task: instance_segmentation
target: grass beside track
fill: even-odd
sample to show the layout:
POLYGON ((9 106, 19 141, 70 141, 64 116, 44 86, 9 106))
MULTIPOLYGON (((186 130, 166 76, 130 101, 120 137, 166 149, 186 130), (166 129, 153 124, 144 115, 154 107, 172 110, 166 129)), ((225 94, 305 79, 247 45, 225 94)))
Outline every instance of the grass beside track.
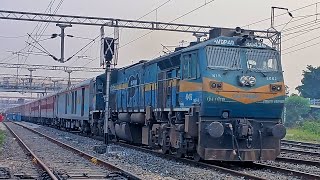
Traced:
POLYGON ((0 131, 0 147, 2 147, 2 145, 5 139, 5 131, 1 130, 0 131))
POLYGON ((316 143, 320 143, 320 121, 307 121, 305 122, 304 122, 300 125, 296 127, 287 129, 287 134, 285 139, 290 140, 299 141, 303 141, 316 143))

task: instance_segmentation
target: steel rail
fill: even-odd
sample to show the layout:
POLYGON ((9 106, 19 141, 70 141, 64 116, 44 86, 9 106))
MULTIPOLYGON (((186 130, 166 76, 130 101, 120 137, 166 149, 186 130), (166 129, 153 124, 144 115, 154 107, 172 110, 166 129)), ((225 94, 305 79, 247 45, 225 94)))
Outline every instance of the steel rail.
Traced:
POLYGON ((300 153, 307 154, 311 155, 309 154, 313 155, 317 155, 320 156, 320 152, 307 151, 298 149, 290 148, 292 149, 288 148, 283 148, 282 146, 281 151, 295 153, 300 153))
MULTIPOLYGON (((176 157, 173 155, 164 154, 147 148, 135 146, 133 145, 127 144, 120 142, 114 142, 112 143, 116 144, 133 149, 151 154, 152 154, 159 157, 184 163, 189 164, 200 167, 210 169, 219 170, 223 172, 227 173, 240 177, 244 177, 245 179, 262 180, 267 180, 264 178, 253 175, 245 173, 219 166, 205 163, 193 161, 194 160, 184 158, 180 158, 176 157)), ((42 133, 35 131, 37 130, 31 129, 29 130, 34 131, 42 135, 42 133)), ((97 137, 96 138, 94 138, 102 142, 102 139, 97 137)), ((26 126, 19 124, 17 125, 28 128, 26 126)), ((78 134, 78 135, 83 136, 85 135, 78 134)), ((64 144, 67 146, 70 146, 68 145, 64 144)), ((52 140, 56 141, 55 139, 52 140)), ((44 135, 45 137, 47 136, 45 135, 44 135)))
MULTIPOLYGON (((240 172, 236 170, 224 167, 219 165, 215 165, 201 162, 197 162, 190 159, 183 158, 179 158, 173 155, 164 154, 148 148, 139 146, 132 145, 120 142, 113 142, 116 144, 126 147, 138 150, 144 152, 148 153, 153 154, 159 157, 184 163, 194 165, 200 167, 217 170, 231 174, 239 177, 243 177, 246 179, 252 179, 263 180, 267 178, 260 177, 253 175, 245 173, 240 172)), ((312 174, 308 174, 308 173, 295 170, 287 169, 269 165, 257 162, 254 162, 253 165, 258 168, 265 169, 269 169, 277 172, 295 176, 300 177, 303 179, 320 179, 319 175, 312 174)), ((310 164, 314 163, 315 164, 319 162, 313 161, 315 162, 310 162, 310 164)), ((299 160, 292 160, 297 162, 299 160)), ((102 139, 96 138, 94 138, 100 140, 102 139)), ((285 158, 279 158, 281 160, 285 158)), ((79 134, 82 136, 84 135, 79 134)))
POLYGON ((62 142, 48 136, 34 129, 31 129, 31 128, 15 122, 12 122, 15 124, 25 128, 30 131, 41 136, 54 143, 79 155, 89 160, 90 162, 93 158, 96 162, 96 164, 104 167, 112 171, 116 172, 120 172, 122 175, 131 180, 142 180, 142 178, 137 175, 134 174, 124 170, 118 167, 107 162, 89 154, 78 149, 62 142))
POLYGON ((39 164, 42 169, 49 175, 52 180, 58 180, 60 179, 56 177, 54 173, 50 170, 48 166, 40 160, 40 158, 36 156, 34 152, 29 148, 17 134, 5 123, 3 123, 13 136, 17 139, 19 144, 30 153, 33 158, 36 159, 37 164, 39 164))
MULTIPOLYGON (((157 152, 151 150, 146 148, 140 147, 119 142, 117 142, 117 144, 143 151, 149 153, 154 153, 159 156, 167 158, 170 158, 177 161, 180 161, 188 163, 193 163, 196 165, 206 168, 215 168, 225 172, 234 173, 234 175, 243 176, 250 179, 264 179, 264 178, 244 173, 242 173, 236 170, 234 170, 217 165, 214 165, 206 163, 196 162, 189 159, 185 159, 178 158, 172 155, 167 155, 157 152)), ((253 164, 258 167, 261 168, 266 168, 275 171, 291 175, 291 174, 300 177, 304 179, 320 179, 320 175, 310 174, 299 171, 287 169, 274 166, 268 165, 261 163, 254 162, 253 164)))
POLYGON ((290 147, 290 145, 304 148, 316 149, 320 150, 320 144, 311 143, 296 141, 285 140, 281 140, 281 144, 285 145, 289 145, 290 147))
POLYGON ((288 169, 265 164, 263 163, 254 162, 254 164, 257 168, 266 169, 264 168, 281 173, 284 173, 289 175, 293 175, 299 177, 303 179, 320 179, 320 176, 318 175, 308 173, 300 171, 288 169))
POLYGON ((283 162, 292 163, 303 164, 307 165, 320 166, 320 161, 314 161, 306 160, 298 159, 283 157, 278 157, 277 156, 276 161, 283 162))
POLYGON ((193 160, 185 158, 180 158, 176 157, 173 155, 164 154, 160 152, 157 152, 148 148, 140 147, 124 143, 120 142, 115 142, 115 144, 116 144, 133 149, 151 154, 153 154, 159 157, 171 160, 173 160, 184 163, 189 164, 200 167, 205 168, 217 170, 219 170, 226 173, 230 173, 231 174, 239 177, 243 177, 246 179, 263 180, 267 180, 264 178, 249 174, 240 172, 236 170, 235 170, 220 166, 206 163, 193 161, 193 160))

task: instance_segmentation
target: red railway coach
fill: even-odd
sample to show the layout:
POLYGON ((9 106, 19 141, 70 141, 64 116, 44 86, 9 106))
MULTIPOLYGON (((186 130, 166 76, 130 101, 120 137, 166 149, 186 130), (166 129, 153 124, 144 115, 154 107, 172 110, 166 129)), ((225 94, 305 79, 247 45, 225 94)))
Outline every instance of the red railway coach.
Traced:
POLYGON ((40 116, 39 110, 40 112, 40 100, 35 100, 37 101, 33 101, 31 104, 31 117, 30 115, 31 119, 32 119, 36 122, 40 122, 40 120, 39 116, 40 118, 39 114, 40 116))
POLYGON ((46 123, 46 124, 50 122, 48 121, 54 118, 54 108, 55 96, 53 95, 49 95, 51 96, 47 96, 40 99, 40 105, 41 103, 40 110, 40 117, 41 117, 43 121, 41 122, 46 123))
POLYGON ((0 114, 0 121, 1 123, 4 119, 4 115, 2 114, 0 114))

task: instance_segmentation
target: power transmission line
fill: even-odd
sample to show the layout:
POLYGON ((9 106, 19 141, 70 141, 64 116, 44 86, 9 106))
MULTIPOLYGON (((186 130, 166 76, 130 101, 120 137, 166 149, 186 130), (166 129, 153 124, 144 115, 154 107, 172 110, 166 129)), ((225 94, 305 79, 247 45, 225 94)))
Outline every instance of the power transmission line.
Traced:
MULTIPOLYGON (((1 60, 0 61, 1 62, 8 61, 7 59, 11 58, 10 60, 14 59, 10 57, 15 56, 12 54, 9 56, 8 56, 5 58, 1 60)), ((50 1, 50 2, 45 10, 45 14, 50 8, 50 6, 52 6, 55 0, 54 1, 50 1)), ((16 52, 20 52, 23 51, 31 45, 27 44, 26 45, 26 46, 20 50, 16 52)), ((31 33, 32 35, 34 32, 38 27, 40 23, 39 21, 31 33)), ((29 36, 27 40, 28 42, 29 40, 29 36)))
MULTIPOLYGON (((37 38, 40 38, 43 33, 44 33, 47 28, 49 24, 50 23, 46 23, 46 25, 44 25, 44 27, 40 33, 38 35, 38 33, 41 28, 42 24, 39 27, 35 34, 39 36, 36 37, 36 40, 40 40, 37 38)), ((47 10, 51 10, 51 9, 55 2, 55 0, 52 1, 50 2, 46 10, 47 12, 47 10), (52 2, 52 4, 50 3, 52 2)), ((56 11, 61 7, 59 5, 61 5, 60 3, 64 1, 62 0, 61 0, 57 7, 54 13, 55 15, 56 11)), ((23 63, 23 64, 28 60, 29 56, 28 54, 25 58, 24 62, 23 63)), ((30 51, 31 48, 31 52, 32 51, 34 47, 31 46, 27 51, 30 51)), ((37 27, 40 23, 41 22, 39 22, 31 34, 33 34, 33 33, 37 27)), ((28 42, 30 37, 29 35, 27 42, 28 42)))
POLYGON ((312 47, 320 44, 320 42, 319 42, 312 44, 298 49, 282 54, 283 55, 287 55, 295 52, 300 51, 304 49, 312 47))
MULTIPOLYGON (((137 19, 135 20, 140 20, 153 12, 156 11, 165 5, 172 1, 173 0, 167 0, 167 1, 158 6, 154 9, 145 14, 137 19)), ((100 34, 96 36, 92 41, 96 42, 94 41, 97 40, 100 36, 100 34)), ((89 43, 84 46, 85 47, 89 45, 90 43, 91 45, 86 51, 88 51, 89 48, 93 46, 94 42, 92 45, 91 43, 90 41, 89 43)), ((85 66, 91 63, 92 61, 93 63, 93 60, 88 63, 83 66, 85 66)), ((107 36, 110 36, 114 34, 115 33, 112 33, 107 36)), ((126 24, 128 24, 127 22, 126 24)), ((121 29, 123 29, 122 27, 121 29)), ((83 49, 82 47, 81 49, 83 49)))
MULTIPOLYGON (((188 15, 195 11, 196 11, 209 4, 214 2, 216 0, 212 0, 208 2, 207 2, 204 4, 198 7, 197 7, 194 9, 176 18, 169 22, 170 23, 171 23, 188 15)), ((150 34, 155 31, 153 30, 150 31, 140 36, 135 39, 134 39, 123 45, 119 47, 119 49, 124 47, 140 39, 141 39, 150 34)))
MULTIPOLYGON (((262 22, 270 20, 272 18, 266 18, 261 20, 245 25, 241 27, 248 27, 259 23, 263 23, 262 22)), ((292 12, 299 11, 299 10, 307 8, 318 4, 319 2, 320 4, 320 1, 318 1, 318 2, 307 5, 296 9, 289 11, 292 12)), ((287 14, 288 13, 284 13, 274 16, 277 17, 282 16, 287 14)))
POLYGON ((288 49, 292 49, 293 48, 301 45, 309 42, 320 38, 320 36, 316 36, 318 37, 315 37, 311 39, 301 42, 297 44, 284 49, 281 51, 287 51, 288 49))

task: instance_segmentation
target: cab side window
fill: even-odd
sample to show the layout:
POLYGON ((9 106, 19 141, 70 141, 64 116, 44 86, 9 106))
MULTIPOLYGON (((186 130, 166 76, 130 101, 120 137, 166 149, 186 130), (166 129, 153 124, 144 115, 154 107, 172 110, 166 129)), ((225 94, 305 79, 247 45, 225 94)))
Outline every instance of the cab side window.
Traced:
POLYGON ((183 55, 183 59, 182 63, 183 62, 182 66, 183 72, 183 79, 189 79, 191 76, 190 65, 191 55, 183 55))
POLYGON ((198 62, 197 53, 187 53, 189 54, 184 54, 182 57, 182 75, 183 79, 195 79, 200 77, 200 73, 199 66, 198 62))

